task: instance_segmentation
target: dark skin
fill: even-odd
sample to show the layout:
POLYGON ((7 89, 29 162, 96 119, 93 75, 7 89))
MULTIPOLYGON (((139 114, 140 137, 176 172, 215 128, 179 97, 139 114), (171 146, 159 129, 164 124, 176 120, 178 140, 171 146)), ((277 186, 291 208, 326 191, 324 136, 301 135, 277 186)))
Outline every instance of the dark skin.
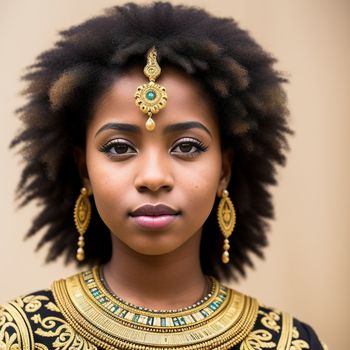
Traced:
POLYGON ((135 106, 134 95, 136 87, 147 82, 141 67, 135 67, 122 74, 100 100, 87 130, 86 151, 79 156, 80 169, 85 169, 84 184, 94 197, 99 214, 111 232, 113 250, 111 259, 104 267, 105 278, 115 294, 134 304, 158 310, 175 309, 188 306, 199 300, 207 291, 207 281, 200 267, 199 251, 202 227, 213 206, 215 198, 227 187, 230 177, 231 162, 229 154, 222 153, 217 118, 207 95, 203 92, 199 83, 180 71, 170 67, 164 67, 161 76, 157 82, 166 87, 168 96, 167 106, 153 117, 157 127, 151 132, 145 129, 146 116, 135 106), (133 215, 134 210, 146 204, 154 205, 163 204, 175 211, 164 225, 152 227, 143 224, 143 215, 139 222, 133 215))

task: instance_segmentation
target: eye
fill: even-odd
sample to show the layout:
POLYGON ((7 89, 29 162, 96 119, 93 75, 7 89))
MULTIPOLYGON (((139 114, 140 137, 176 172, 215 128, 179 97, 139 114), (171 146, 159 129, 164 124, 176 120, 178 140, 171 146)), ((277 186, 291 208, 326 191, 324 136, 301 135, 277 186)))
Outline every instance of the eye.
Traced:
POLYGON ((171 153, 177 155, 184 157, 194 157, 207 150, 209 148, 206 146, 200 141, 196 139, 192 138, 184 138, 179 140, 178 140, 174 146, 171 150, 171 153))
POLYGON ((102 152, 107 154, 107 156, 112 157, 122 157, 127 155, 128 156, 134 154, 138 153, 137 152, 134 146, 133 146, 127 141, 123 139, 114 139, 101 146, 99 150, 102 152))

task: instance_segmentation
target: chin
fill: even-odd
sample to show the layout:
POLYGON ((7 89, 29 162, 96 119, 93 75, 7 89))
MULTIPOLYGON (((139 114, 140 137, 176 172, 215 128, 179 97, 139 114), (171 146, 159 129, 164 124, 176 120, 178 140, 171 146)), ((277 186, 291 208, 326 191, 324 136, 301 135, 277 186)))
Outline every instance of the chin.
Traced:
POLYGON ((124 242, 128 247, 139 254, 151 256, 157 256, 166 255, 171 253, 177 250, 183 246, 188 240, 179 240, 174 237, 167 236, 152 237, 156 239, 145 239, 145 236, 141 239, 133 240, 135 241, 124 242))
POLYGON ((164 246, 158 245, 146 246, 142 245, 144 246, 129 246, 129 248, 130 248, 139 254, 150 256, 158 256, 165 255, 169 254, 174 251, 179 247, 177 246, 164 246))

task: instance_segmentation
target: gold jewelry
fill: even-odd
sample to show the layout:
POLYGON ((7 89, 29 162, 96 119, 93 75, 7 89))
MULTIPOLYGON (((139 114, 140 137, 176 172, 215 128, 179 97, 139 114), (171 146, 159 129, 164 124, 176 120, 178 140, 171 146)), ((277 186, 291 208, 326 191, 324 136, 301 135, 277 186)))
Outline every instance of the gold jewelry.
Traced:
POLYGON ((241 342, 252 330, 257 318, 259 305, 255 299, 244 295, 220 284, 216 279, 210 277, 214 284, 214 292, 203 304, 180 312, 152 312, 136 308, 128 303, 122 303, 115 298, 104 288, 99 275, 99 267, 95 267, 92 271, 87 271, 64 280, 54 282, 52 289, 55 300, 62 313, 74 330, 97 347, 103 349, 157 350, 161 349, 170 350, 204 350, 215 349, 226 350, 241 342))
POLYGON ((230 237, 234 229, 236 222, 236 215, 234 207, 227 190, 224 190, 218 207, 217 215, 219 226, 224 237, 225 237, 224 241, 222 259, 222 263, 226 264, 230 261, 229 254, 229 250, 230 246, 228 238, 230 237))
POLYGON ((147 63, 144 68, 144 72, 145 76, 149 78, 149 83, 139 86, 136 91, 135 96, 135 103, 140 109, 143 113, 147 114, 148 119, 145 125, 147 130, 150 131, 154 130, 155 126, 155 122, 152 118, 152 115, 158 113, 161 109, 165 107, 167 102, 167 95, 165 87, 164 87, 154 82, 161 73, 161 69, 157 61, 157 52, 154 46, 147 52, 147 63))
POLYGON ((74 220, 78 234, 79 232, 78 247, 76 257, 77 261, 83 261, 85 258, 84 245, 85 247, 84 235, 87 230, 91 217, 91 206, 88 194, 88 190, 84 187, 80 190, 80 194, 75 204, 74 211, 74 220))
POLYGON ((112 295, 116 300, 120 302, 121 307, 125 306, 126 307, 131 307, 143 311, 154 313, 161 313, 165 314, 174 313, 178 313, 186 311, 197 307, 203 304, 215 293, 216 285, 216 281, 214 278, 207 276, 207 292, 205 296, 192 305, 182 308, 175 310, 156 310, 145 308, 147 307, 138 306, 124 300, 118 296, 113 293, 104 277, 102 266, 101 266, 98 277, 101 283, 103 289, 112 295))

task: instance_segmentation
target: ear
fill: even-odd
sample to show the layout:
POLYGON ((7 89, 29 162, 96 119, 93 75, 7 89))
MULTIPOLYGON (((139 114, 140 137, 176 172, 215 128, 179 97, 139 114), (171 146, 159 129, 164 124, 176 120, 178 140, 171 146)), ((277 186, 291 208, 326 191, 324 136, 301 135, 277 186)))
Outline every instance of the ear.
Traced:
POLYGON ((223 190, 225 190, 228 186, 231 177, 233 157, 233 150, 231 149, 227 149, 222 151, 222 164, 220 178, 217 190, 217 195, 219 198, 222 194, 223 190))
POLYGON ((89 194, 93 193, 92 192, 92 188, 87 169, 86 160, 86 155, 85 150, 79 147, 75 147, 73 152, 73 156, 79 172, 80 177, 82 181, 82 185, 87 188, 89 194))

